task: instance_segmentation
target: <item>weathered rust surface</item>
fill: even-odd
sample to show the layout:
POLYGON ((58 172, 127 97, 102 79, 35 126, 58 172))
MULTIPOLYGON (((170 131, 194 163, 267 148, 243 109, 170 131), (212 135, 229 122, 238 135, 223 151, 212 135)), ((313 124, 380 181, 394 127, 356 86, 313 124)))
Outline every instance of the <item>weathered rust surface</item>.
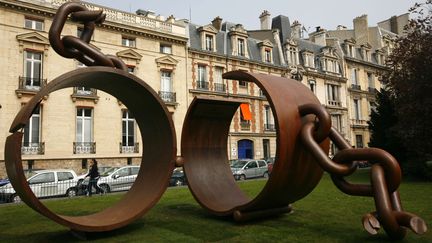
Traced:
MULTIPOLYGON (((247 215, 252 219, 254 214, 261 217, 265 214, 257 212, 267 212, 266 215, 286 212, 289 204, 298 200, 310 193, 320 180, 323 171, 316 161, 299 139, 299 133, 304 121, 313 121, 314 116, 301 117, 299 110, 299 106, 307 104, 320 104, 317 98, 303 85, 297 81, 274 76, 236 71, 223 74, 224 79, 239 80, 254 82, 265 94, 273 111, 277 133, 275 162, 272 173, 266 185, 256 198, 250 199, 240 190, 235 181, 228 163, 227 150, 228 133, 233 116, 241 102, 228 99, 221 100, 200 98, 195 98, 190 107, 184 122, 181 141, 181 151, 184 161, 184 169, 188 179, 189 188, 196 199, 204 208, 217 215, 235 215, 236 220, 242 221, 241 215, 247 215)), ((329 140, 324 138, 319 148, 328 152, 329 146, 329 140)))
POLYGON ((74 230, 86 232, 109 231, 126 225, 145 214, 159 199, 168 186, 168 182, 175 164, 176 148, 176 138, 173 123, 170 115, 165 106, 151 87, 135 76, 124 71, 106 67, 90 67, 77 70, 64 74, 52 81, 32 98, 19 112, 10 128, 11 135, 7 138, 5 149, 5 159, 7 172, 13 186, 23 201, 34 210, 58 223, 74 230), (141 167, 137 178, 131 189, 114 205, 100 212, 91 215, 74 217, 59 215, 51 211, 36 198, 29 186, 24 175, 21 159, 21 146, 23 134, 20 130, 24 127, 32 113, 33 109, 40 103, 43 97, 57 90, 77 86, 82 86, 99 89, 117 97, 133 113, 140 130, 144 145, 143 150, 141 167))

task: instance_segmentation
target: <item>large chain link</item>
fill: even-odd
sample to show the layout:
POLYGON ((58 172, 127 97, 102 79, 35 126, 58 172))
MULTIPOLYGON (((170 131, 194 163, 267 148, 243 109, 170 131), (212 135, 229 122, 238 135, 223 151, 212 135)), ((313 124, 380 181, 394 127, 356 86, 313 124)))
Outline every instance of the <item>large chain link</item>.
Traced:
POLYGON ((309 121, 304 124, 301 131, 301 139, 303 143, 309 150, 323 169, 331 174, 332 180, 338 189, 349 195, 374 197, 377 212, 366 213, 362 219, 364 228, 371 234, 377 234, 381 223, 385 231, 394 239, 402 239, 406 233, 405 227, 409 228, 417 234, 423 234, 427 229, 425 222, 416 215, 403 211, 398 191, 397 190, 401 182, 401 170, 399 165, 395 158, 384 150, 376 148, 367 148, 353 149, 350 145, 336 129, 331 126, 331 120, 325 108, 319 105, 310 104, 299 107, 299 111, 302 116, 311 115, 316 115, 315 122, 309 121), (353 174, 357 168, 357 161, 366 161, 372 164, 371 173, 371 185, 359 184, 353 184, 346 181, 344 177, 353 174), (319 143, 323 141, 327 136, 339 150, 332 159, 320 148, 319 143))
POLYGON ((60 55, 66 58, 73 58, 88 66, 106 66, 124 70, 126 71, 127 67, 121 59, 112 55, 105 55, 97 49, 89 44, 95 28, 96 24, 101 24, 105 19, 106 15, 102 13, 102 10, 92 11, 88 10, 85 6, 75 2, 68 2, 61 6, 54 17, 49 33, 49 40, 54 50, 60 55), (71 20, 77 22, 83 23, 84 27, 82 32, 79 38, 74 36, 68 35, 61 38, 61 34, 69 15, 71 15, 71 20))

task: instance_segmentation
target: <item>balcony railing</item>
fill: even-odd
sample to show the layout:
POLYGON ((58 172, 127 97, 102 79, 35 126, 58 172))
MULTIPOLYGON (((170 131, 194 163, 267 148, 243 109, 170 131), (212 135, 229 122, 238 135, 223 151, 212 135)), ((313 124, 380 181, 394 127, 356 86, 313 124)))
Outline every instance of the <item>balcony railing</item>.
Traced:
POLYGON ((213 84, 214 86, 214 91, 219 92, 226 92, 226 85, 222 83, 215 83, 213 84))
POLYGON ((119 143, 120 147, 120 153, 139 153, 139 143, 134 143, 134 145, 133 146, 129 146, 123 145, 123 143, 121 142, 119 143))
POLYGON ((159 95, 161 99, 165 102, 170 103, 175 103, 176 101, 176 93, 174 92, 159 91, 159 95))
POLYGON ((361 90, 361 86, 357 84, 351 84, 351 89, 356 90, 361 90))
POLYGON ((329 106, 335 106, 340 107, 341 106, 341 102, 340 101, 332 100, 328 100, 327 103, 329 106))
POLYGON ((93 97, 97 96, 97 90, 92 88, 88 89, 83 87, 74 87, 73 91, 73 95, 78 96, 89 96, 93 97))
POLYGON ((20 90, 31 91, 37 92, 38 91, 42 88, 47 85, 47 79, 36 78, 26 77, 19 77, 19 85, 18 89, 20 90))
POLYGON ((358 119, 351 119, 351 124, 354 126, 368 126, 368 125, 366 120, 358 119))
POLYGON ((368 92, 374 94, 378 93, 377 92, 377 89, 373 87, 368 87, 368 92))
POLYGON ((250 126, 251 126, 250 122, 246 121, 241 121, 240 124, 241 130, 250 130, 250 126))
POLYGON ((39 142, 41 143, 23 143, 21 149, 21 153, 25 155, 40 155, 44 154, 44 149, 45 147, 44 142, 39 142))
POLYGON ((204 90, 208 90, 209 88, 209 82, 202 81, 198 81, 197 84, 197 89, 204 90))
POLYGON ((92 154, 96 153, 96 143, 94 142, 74 142, 73 145, 73 153, 76 154, 92 154))
POLYGON ((267 131, 275 131, 275 124, 264 124, 264 130, 267 131))

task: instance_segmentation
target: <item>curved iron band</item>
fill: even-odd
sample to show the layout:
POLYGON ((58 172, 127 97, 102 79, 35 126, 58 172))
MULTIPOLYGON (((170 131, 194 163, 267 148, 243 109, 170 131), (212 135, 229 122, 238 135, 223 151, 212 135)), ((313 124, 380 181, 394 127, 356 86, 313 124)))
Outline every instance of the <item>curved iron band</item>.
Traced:
MULTIPOLYGON (((105 67, 91 67, 67 73, 50 82, 47 86, 38 93, 23 107, 14 120, 10 130, 13 134, 8 137, 6 141, 5 152, 6 170, 13 186, 24 202, 36 211, 58 223, 75 230, 86 232, 107 231, 122 227, 145 214, 160 198, 167 187, 168 181, 173 170, 176 153, 176 138, 173 124, 169 114, 164 105, 151 87, 138 78, 123 71, 105 67), (77 217, 57 215, 42 204, 35 196, 29 187, 23 173, 21 153, 22 134, 19 130, 25 126, 34 109, 43 97, 56 90, 76 86, 82 86, 94 88, 104 91, 116 97, 127 106, 134 115, 142 135, 144 144, 141 167, 137 179, 128 193, 124 195, 122 199, 114 205, 100 212, 90 215, 77 217)), ((59 110, 57 115, 68 115, 59 110)))
MULTIPOLYGON (((253 217, 253 215, 262 216, 289 211, 289 204, 302 198, 311 192, 321 178, 323 171, 313 157, 302 144, 298 136, 303 123, 309 121, 314 121, 314 115, 301 117, 299 112, 298 107, 305 104, 314 103, 319 104, 318 99, 303 85, 296 81, 274 76, 237 71, 223 74, 223 79, 243 80, 255 83, 265 94, 274 113, 277 136, 276 158, 272 173, 266 185, 256 198, 250 199, 240 190, 234 179, 228 163, 227 148, 228 133, 233 116, 241 102, 227 99, 223 100, 196 98, 192 103, 186 116, 182 132, 181 146, 185 172, 187 176, 189 188, 197 201, 210 212, 217 215, 229 215, 234 214, 235 219, 241 221, 253 217)), ((321 149, 325 151, 329 150, 329 140, 325 139, 321 144, 321 149)))

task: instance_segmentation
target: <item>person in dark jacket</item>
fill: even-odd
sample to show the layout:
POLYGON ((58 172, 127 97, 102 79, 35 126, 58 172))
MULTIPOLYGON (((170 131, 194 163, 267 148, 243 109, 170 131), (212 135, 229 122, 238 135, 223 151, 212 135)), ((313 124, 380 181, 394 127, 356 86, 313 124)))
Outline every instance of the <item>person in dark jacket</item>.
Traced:
POLYGON ((99 173, 96 159, 91 159, 90 162, 90 168, 89 173, 85 176, 90 178, 88 186, 88 192, 89 196, 92 196, 92 189, 93 187, 96 189, 96 193, 98 194, 103 192, 102 191, 98 186, 97 184, 99 177, 99 173))

